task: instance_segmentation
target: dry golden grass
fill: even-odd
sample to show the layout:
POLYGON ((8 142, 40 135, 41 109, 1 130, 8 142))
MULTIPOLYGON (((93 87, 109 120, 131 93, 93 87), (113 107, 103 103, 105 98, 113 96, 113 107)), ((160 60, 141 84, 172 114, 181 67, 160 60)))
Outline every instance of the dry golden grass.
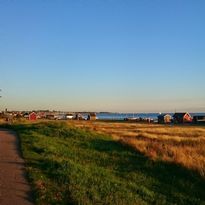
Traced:
POLYGON ((123 144, 128 145, 139 151, 149 157, 155 160, 162 160, 176 163, 181 165, 189 169, 196 170, 201 176, 205 177, 205 126, 178 126, 146 124, 130 123, 115 123, 95 121, 72 121, 68 123, 75 124, 75 126, 88 129, 102 133, 112 135, 115 140, 119 140, 123 144))

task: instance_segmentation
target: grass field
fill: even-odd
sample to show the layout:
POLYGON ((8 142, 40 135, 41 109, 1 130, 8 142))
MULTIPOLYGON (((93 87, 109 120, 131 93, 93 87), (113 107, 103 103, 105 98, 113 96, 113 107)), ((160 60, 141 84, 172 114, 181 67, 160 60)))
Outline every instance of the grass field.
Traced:
POLYGON ((142 124, 136 123, 117 123, 99 122, 69 122, 78 127, 83 127, 92 130, 111 135, 117 140, 122 143, 130 146, 154 160, 158 160, 170 162, 174 163, 179 164, 189 169, 197 171, 205 179, 205 126, 197 126, 183 125, 179 126, 167 125, 142 124))
MULTIPOLYGON (((13 124, 10 128, 15 129, 21 139, 21 147, 23 155, 27 163, 27 168, 29 179, 33 185, 33 189, 35 194, 36 204, 123 204, 201 204, 205 204, 205 182, 203 177, 196 171, 187 168, 179 163, 175 163, 162 157, 159 159, 154 155, 150 157, 149 152, 143 149, 141 151, 138 147, 143 145, 132 143, 129 139, 134 139, 138 136, 140 141, 150 142, 148 140, 153 140, 155 131, 162 133, 163 128, 150 125, 149 130, 146 125, 126 124, 118 123, 114 124, 110 123, 90 122, 70 122, 69 124, 58 122, 42 122, 33 124, 13 124), (138 129, 144 129, 153 133, 147 133, 147 140, 139 136, 138 129), (125 131, 129 128, 129 132, 125 131), (109 135, 113 135, 114 139, 109 135)), ((199 128, 197 138, 201 138, 200 132, 203 132, 203 128, 199 128)), ((160 140, 165 134, 156 133, 160 140)), ((181 131, 179 130, 178 136, 181 131)))

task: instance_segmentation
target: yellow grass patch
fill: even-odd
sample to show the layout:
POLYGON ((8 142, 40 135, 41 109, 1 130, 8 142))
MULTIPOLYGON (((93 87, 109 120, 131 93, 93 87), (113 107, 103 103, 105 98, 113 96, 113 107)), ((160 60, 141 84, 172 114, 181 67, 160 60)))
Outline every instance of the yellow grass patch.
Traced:
POLYGON ((201 176, 205 177, 205 127, 191 126, 174 126, 158 125, 150 124, 128 123, 115 123, 101 122, 73 121, 68 123, 70 123, 78 127, 84 128, 103 133, 107 134, 112 135, 115 140, 119 140, 123 144, 128 145, 139 151, 149 157, 155 160, 162 160, 176 163, 181 165, 189 169, 196 170, 201 176))

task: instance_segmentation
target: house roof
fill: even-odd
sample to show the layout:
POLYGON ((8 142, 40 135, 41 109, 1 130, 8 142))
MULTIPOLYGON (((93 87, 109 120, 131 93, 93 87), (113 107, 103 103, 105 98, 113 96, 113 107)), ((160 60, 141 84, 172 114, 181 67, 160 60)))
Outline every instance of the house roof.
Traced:
POLYGON ((29 113, 29 115, 33 114, 38 115, 34 112, 30 112, 32 113, 29 113))
POLYGON ((174 117, 183 118, 184 116, 184 115, 188 114, 189 116, 189 113, 185 112, 181 112, 183 113, 176 113, 172 116, 174 117))
POLYGON ((169 114, 161 114, 157 117, 163 117, 167 116, 167 115, 171 117, 171 115, 169 114))

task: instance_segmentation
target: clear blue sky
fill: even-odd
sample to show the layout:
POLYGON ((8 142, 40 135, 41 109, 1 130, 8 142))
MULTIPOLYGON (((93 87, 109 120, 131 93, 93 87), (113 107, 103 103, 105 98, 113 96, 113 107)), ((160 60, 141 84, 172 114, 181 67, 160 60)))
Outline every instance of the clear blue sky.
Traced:
POLYGON ((0 103, 0 110, 7 108, 12 110, 37 109, 51 109, 77 111, 108 111, 131 112, 171 112, 175 110, 180 111, 205 111, 205 0, 85 0, 18 0, 1 0, 0 5, 0 88, 2 89, 0 103))

